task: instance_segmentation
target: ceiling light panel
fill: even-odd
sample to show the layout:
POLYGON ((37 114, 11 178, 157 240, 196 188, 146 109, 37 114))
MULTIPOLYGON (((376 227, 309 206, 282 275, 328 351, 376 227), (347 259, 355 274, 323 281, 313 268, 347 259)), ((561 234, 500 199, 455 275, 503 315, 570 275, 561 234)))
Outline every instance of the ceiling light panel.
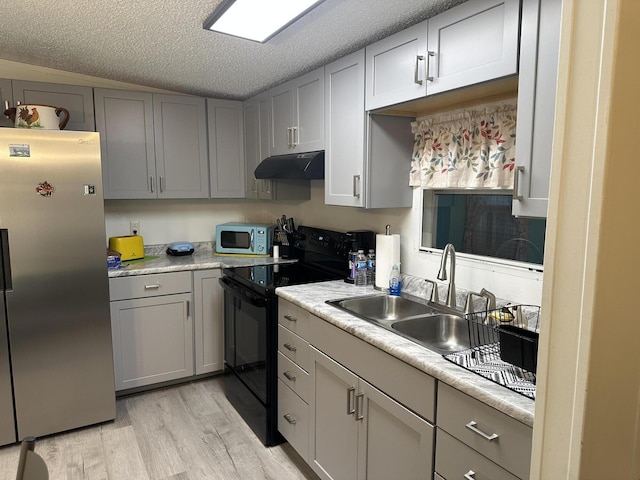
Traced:
POLYGON ((223 3, 207 20, 204 24, 205 29, 244 38, 263 43, 323 1, 324 0, 228 0, 223 3))

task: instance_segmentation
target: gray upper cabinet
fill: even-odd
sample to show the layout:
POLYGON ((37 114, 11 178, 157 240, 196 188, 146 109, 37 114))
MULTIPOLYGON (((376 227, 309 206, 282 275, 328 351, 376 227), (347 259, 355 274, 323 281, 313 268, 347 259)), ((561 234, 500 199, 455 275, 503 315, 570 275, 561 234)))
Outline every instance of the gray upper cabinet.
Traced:
POLYGON ((428 20, 427 35, 428 56, 427 54, 428 68, 427 82, 427 94, 434 94, 510 75, 517 74, 520 0, 475 0, 460 5, 428 20))
POLYGON ((543 217, 547 216, 554 124, 562 0, 523 0, 518 96, 516 167, 512 212, 514 216, 543 217))
POLYGON ((414 118, 395 116, 369 115, 364 110, 365 51, 361 50, 325 66, 325 114, 326 118, 325 179, 325 204, 372 208, 406 207, 412 205, 411 189, 408 185, 408 174, 413 142, 410 123, 414 118))
POLYGON ((24 104, 41 104, 67 108, 70 114, 70 119, 64 130, 95 131, 93 92, 91 87, 36 82, 17 80, 12 80, 13 102, 24 104))
POLYGON ((245 190, 246 198, 256 199, 269 198, 270 186, 265 185, 271 180, 257 180, 254 175, 255 169, 263 159, 269 156, 269 133, 268 124, 269 114, 268 110, 269 100, 268 92, 264 92, 243 102, 244 136, 244 145, 246 172, 246 179, 245 190))
POLYGON ((106 199, 134 199, 157 198, 157 191, 153 118, 153 105, 152 94, 143 92, 103 89, 94 89, 96 116, 96 130, 100 132, 104 195, 106 199))
POLYGON ((206 120, 204 99, 175 95, 158 95, 142 92, 105 89, 95 89, 96 126, 101 135, 104 192, 107 199, 184 198, 208 198, 206 138, 206 120))
POLYGON ((367 67, 366 82, 366 110, 373 110, 416 99, 429 95, 479 83, 517 73, 519 13, 519 0, 478 0, 464 3, 426 21, 404 30, 371 45, 366 48, 367 67))
POLYGON ((243 129, 243 111, 242 102, 235 101, 207 99, 207 105, 210 170, 211 198, 245 198, 245 167, 243 129))
POLYGON ((324 68, 322 67, 274 88, 269 91, 269 109, 271 126, 269 143, 270 155, 279 155, 291 153, 299 153, 320 150, 324 149, 324 68))
POLYGON ((425 77, 427 42, 427 22, 425 21, 381 40, 366 47, 366 110, 372 110, 423 97, 427 94, 427 84, 425 77))
MULTIPOLYGON (((8 108, 13 105, 12 85, 11 80, 7 79, 0 79, 0 104, 3 112, 8 108)), ((0 115, 0 127, 13 127, 13 122, 7 117, 0 115)))
POLYGON ((243 102, 244 134, 244 148, 246 172, 246 189, 245 194, 246 198, 266 200, 306 200, 310 198, 310 182, 295 180, 281 180, 255 179, 254 171, 260 162, 269 156, 269 99, 268 92, 264 92, 243 102))
POLYGON ((205 102, 203 98, 186 96, 154 94, 153 101, 157 186, 158 198, 209 198, 208 172, 207 137, 205 102))

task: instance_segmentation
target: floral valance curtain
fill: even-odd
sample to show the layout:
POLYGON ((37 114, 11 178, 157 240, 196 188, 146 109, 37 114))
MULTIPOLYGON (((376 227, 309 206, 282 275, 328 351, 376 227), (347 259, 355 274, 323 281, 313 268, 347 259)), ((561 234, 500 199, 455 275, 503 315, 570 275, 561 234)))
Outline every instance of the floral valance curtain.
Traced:
POLYGON ((415 137, 415 142, 412 158, 410 178, 410 185, 425 188, 455 188, 512 189, 515 165, 516 104, 504 104, 473 111, 467 110, 445 116, 429 117, 412 123, 412 131, 415 137))

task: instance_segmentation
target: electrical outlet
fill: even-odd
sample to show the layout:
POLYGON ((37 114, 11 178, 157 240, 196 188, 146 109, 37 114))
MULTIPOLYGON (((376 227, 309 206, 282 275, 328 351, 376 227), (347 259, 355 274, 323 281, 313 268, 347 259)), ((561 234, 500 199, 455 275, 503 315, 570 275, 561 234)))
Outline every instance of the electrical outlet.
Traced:
POLYGON ((130 221, 130 234, 133 235, 139 235, 141 234, 140 229, 140 222, 136 220, 137 221, 130 221))

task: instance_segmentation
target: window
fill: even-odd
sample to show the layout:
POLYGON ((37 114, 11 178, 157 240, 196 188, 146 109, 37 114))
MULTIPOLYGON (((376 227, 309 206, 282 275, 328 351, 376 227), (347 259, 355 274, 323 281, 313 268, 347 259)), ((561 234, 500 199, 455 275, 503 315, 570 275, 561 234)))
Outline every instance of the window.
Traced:
POLYGON ((544 259, 544 245, 546 225, 546 219, 514 217, 511 213, 512 196, 508 193, 481 192, 477 193, 423 190, 423 221, 421 245, 424 248, 435 248, 442 249, 448 243, 452 243, 457 252, 541 265, 544 259))

